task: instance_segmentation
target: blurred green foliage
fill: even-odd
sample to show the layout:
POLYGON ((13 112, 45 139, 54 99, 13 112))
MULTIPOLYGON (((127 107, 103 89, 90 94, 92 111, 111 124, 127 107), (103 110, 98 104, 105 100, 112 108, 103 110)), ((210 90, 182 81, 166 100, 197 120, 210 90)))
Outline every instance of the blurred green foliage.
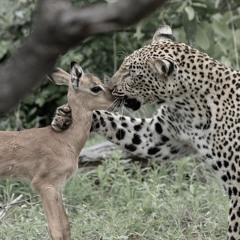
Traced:
MULTIPOLYGON (((184 42, 193 46, 207 53, 214 58, 233 68, 239 69, 240 29, 240 4, 239 0, 169 0, 165 5, 150 16, 144 19, 136 24, 121 31, 98 36, 92 36, 79 43, 79 46, 69 51, 59 59, 57 65, 68 71, 71 60, 78 61, 86 72, 92 72, 98 75, 103 80, 108 79, 118 68, 125 56, 144 45, 150 42, 155 31, 160 25, 165 24, 172 26, 176 40, 180 42, 184 42)), ((39 87, 38 86, 18 104, 20 105, 3 117, 0 122, 0 129, 4 130, 44 126, 50 123, 55 110, 60 105, 66 103, 66 88, 52 85, 46 78, 39 87)), ((0 0, 0 64, 6 61, 21 44, 31 30, 37 2, 36 0, 0 0)), ((73 4, 78 7, 96 2, 108 2, 110 5, 113 0, 72 0, 73 4)))

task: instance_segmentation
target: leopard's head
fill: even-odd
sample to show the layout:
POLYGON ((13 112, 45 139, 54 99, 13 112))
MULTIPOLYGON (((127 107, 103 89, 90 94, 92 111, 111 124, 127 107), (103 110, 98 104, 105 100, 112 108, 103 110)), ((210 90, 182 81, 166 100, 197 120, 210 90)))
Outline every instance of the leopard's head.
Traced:
POLYGON ((152 43, 137 50, 127 57, 124 60, 118 71, 113 75, 108 84, 110 89, 112 89, 112 93, 115 97, 124 99, 124 105, 129 108, 136 110, 143 104, 150 103, 154 103, 158 102, 161 103, 167 100, 168 95, 173 93, 177 71, 177 66, 174 61, 172 54, 168 54, 169 49, 174 42, 171 41, 172 35, 172 31, 170 27, 166 26, 157 30, 153 38, 152 43))

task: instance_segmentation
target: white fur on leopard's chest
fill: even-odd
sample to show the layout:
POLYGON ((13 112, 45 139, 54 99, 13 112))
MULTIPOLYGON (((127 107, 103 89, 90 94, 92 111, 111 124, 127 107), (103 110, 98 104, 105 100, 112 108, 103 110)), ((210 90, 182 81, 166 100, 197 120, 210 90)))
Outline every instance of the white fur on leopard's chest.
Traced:
POLYGON ((200 118, 198 116, 198 112, 191 112, 187 110, 181 109, 176 108, 176 106, 163 105, 158 112, 159 115, 165 123, 168 132, 170 132, 173 138, 186 142, 192 146, 200 154, 198 155, 204 156, 211 153, 212 145, 210 140, 211 138, 211 134, 214 130, 210 120, 204 117, 204 115, 200 118))

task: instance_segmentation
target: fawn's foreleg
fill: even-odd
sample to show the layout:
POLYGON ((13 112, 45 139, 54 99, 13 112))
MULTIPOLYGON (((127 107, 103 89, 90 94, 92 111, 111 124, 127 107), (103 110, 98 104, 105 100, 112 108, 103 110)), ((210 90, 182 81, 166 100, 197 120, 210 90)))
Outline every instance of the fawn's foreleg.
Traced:
POLYGON ((47 219, 48 223, 49 230, 51 237, 52 240, 70 240, 71 238, 70 228, 70 224, 65 211, 62 200, 61 187, 59 186, 57 187, 53 185, 41 185, 39 182, 34 184, 33 185, 40 195, 42 199, 43 205, 47 219))

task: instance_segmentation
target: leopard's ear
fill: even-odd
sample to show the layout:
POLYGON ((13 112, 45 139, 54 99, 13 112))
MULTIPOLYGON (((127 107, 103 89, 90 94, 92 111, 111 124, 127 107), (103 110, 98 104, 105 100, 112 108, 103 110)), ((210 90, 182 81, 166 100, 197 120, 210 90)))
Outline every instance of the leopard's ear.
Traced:
POLYGON ((171 27, 167 25, 164 25, 157 29, 153 37, 152 42, 160 42, 164 40, 170 40, 170 41, 174 40, 174 38, 171 27))
POLYGON ((160 75, 164 75, 166 77, 170 76, 175 70, 175 66, 173 61, 172 60, 162 59, 154 59, 150 64, 154 71, 159 73, 160 75))

